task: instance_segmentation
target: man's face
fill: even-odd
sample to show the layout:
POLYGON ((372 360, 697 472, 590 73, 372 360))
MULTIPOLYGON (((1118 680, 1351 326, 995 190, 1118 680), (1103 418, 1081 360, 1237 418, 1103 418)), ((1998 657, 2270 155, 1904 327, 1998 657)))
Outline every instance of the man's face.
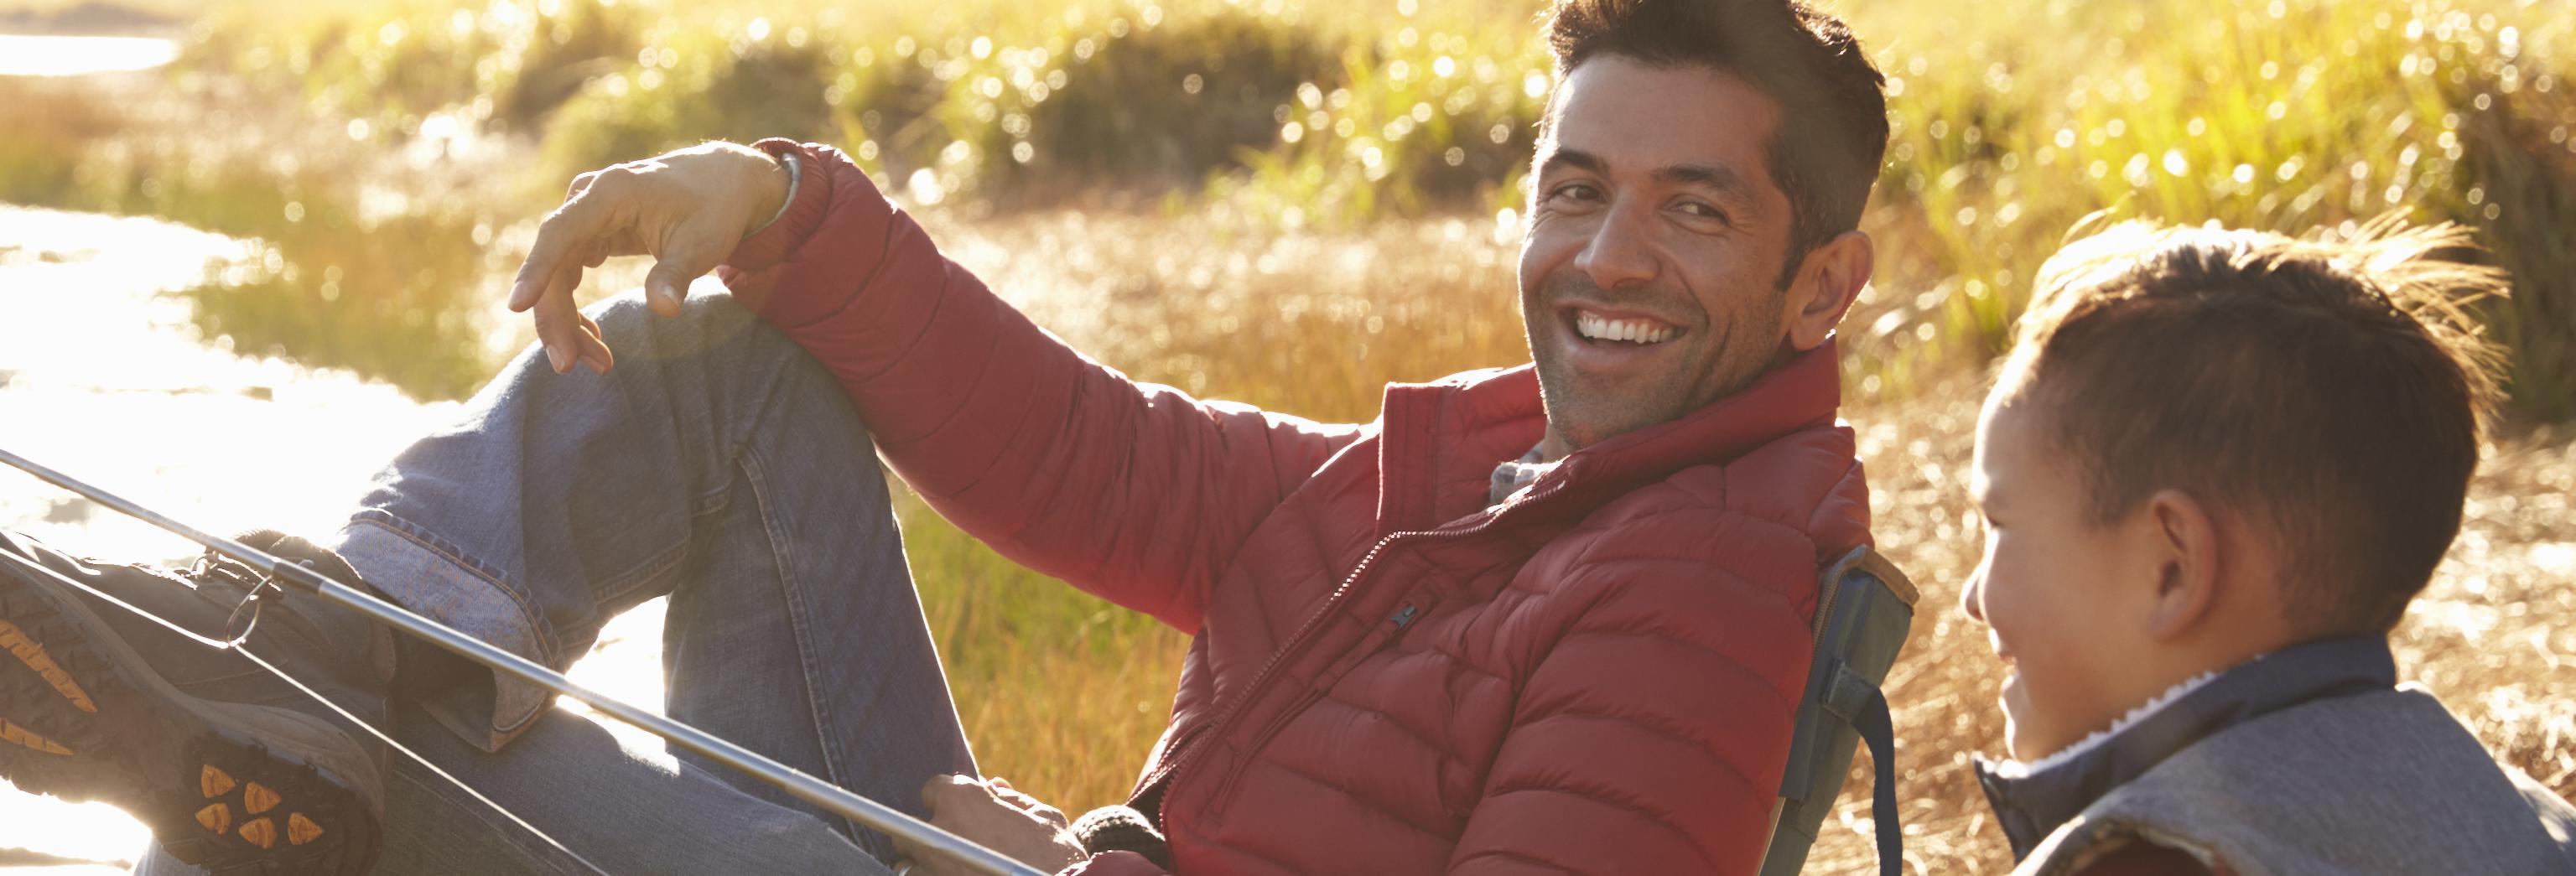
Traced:
POLYGON ((1588 59, 1569 75, 1554 100, 1552 134, 1540 144, 1532 210, 1519 265, 1520 298, 1549 424, 1547 454, 1552 457, 1634 430, 1672 420, 1740 389, 1776 360, 1782 349, 1787 297, 1779 287, 1793 220, 1789 198, 1773 183, 1766 152, 1780 117, 1775 101, 1732 75, 1700 67, 1657 68, 1617 54, 1588 59))
POLYGON ((1990 401, 1981 418, 1970 486, 1986 524, 1985 556, 1961 595, 1962 610, 1990 627, 1990 641, 2009 671, 1999 693, 2011 755, 2029 762, 2053 754, 2114 723, 2125 710, 2138 704, 2129 696, 2133 659, 2150 645, 2135 626, 2120 622, 2135 615, 2116 599, 2121 593, 2146 589, 2120 586, 2122 572, 2135 568, 2115 527, 2093 524, 2084 487, 2075 468, 2047 439, 2044 414, 2032 402, 2001 406, 1990 401))

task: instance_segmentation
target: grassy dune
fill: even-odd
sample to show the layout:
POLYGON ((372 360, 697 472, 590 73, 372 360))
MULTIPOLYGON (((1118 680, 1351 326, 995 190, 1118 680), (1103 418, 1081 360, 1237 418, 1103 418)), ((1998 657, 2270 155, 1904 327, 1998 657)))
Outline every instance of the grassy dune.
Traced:
MULTIPOLYGON (((1545 81, 1526 2, 964 2, 902 12, 827 4, 512 2, 461 6, 426 0, 347 13, 325 4, 212 5, 178 68, 123 84, 0 82, 0 200, 151 213, 265 241, 263 257, 217 269, 194 295, 204 327, 235 345, 378 374, 425 398, 463 395, 525 334, 493 304, 532 227, 572 172, 707 137, 799 136, 842 144, 923 215, 953 255, 1077 346, 1140 378, 1328 420, 1370 419, 1382 384, 1525 360, 1511 284, 1519 181, 1545 81)), ((2092 212, 2336 234, 2387 210, 2470 224, 2521 286, 2513 300, 2483 303, 2488 329, 2512 349, 2516 422, 2477 486, 2468 532, 2401 636, 2402 666, 2468 715, 2489 746, 2564 793, 2576 792, 2576 590, 2576 512, 2567 507, 2576 453, 2545 427, 2576 409, 2576 13, 2548 0, 2142 0, 1843 1, 1840 5, 1890 76, 1896 138, 1866 225, 1886 261, 1844 331, 1850 419, 1863 434, 1882 544, 1923 586, 1927 601, 1894 684, 1912 861, 1923 873, 1995 869, 2005 859, 1964 769, 1968 753, 2000 747, 1984 634, 1949 608, 1975 558, 1960 481, 1984 365, 2002 348, 2031 274, 2071 221, 2092 212)), ((1116 801, 1163 722, 1183 639, 1001 560, 913 504, 905 514, 909 550, 971 735, 989 769, 1070 809, 1116 801)), ((1851 870, 1869 854, 1858 831, 1828 831, 1817 870, 1851 870)))

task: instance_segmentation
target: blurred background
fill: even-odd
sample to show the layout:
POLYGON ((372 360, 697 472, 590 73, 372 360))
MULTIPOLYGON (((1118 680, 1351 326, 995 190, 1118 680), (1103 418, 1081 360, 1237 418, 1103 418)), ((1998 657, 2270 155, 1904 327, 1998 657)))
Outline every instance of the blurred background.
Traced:
MULTIPOLYGON (((893 2, 0 0, 0 443, 216 528, 328 528, 373 465, 447 416, 531 336, 498 302, 535 226, 575 173, 710 138, 792 137, 838 144, 1000 293, 1079 347, 1138 378, 1323 419, 1371 419, 1383 383, 1525 361, 1512 275, 1533 126, 1551 83, 1530 0, 1128 0, 893 2)), ((2511 398, 2449 562, 2399 633, 2402 670, 2459 710, 2496 753, 2567 795, 2576 783, 2576 510, 2576 443, 2576 10, 2560 0, 1835 0, 1889 78, 1894 140, 1864 228, 1879 240, 1880 273, 1843 329, 1847 416, 1862 437, 1882 546, 1925 587, 1914 637, 1892 680, 1910 870, 2002 870, 2009 857, 1966 768, 1969 754, 2002 748, 1985 637, 1951 608, 1979 549, 1962 484, 1976 405, 2036 266, 2087 213, 2341 236, 2383 212, 2471 225, 2517 294, 2477 305, 2486 331, 2508 348, 2511 398)), ((988 771, 1071 811, 1121 801, 1166 714, 1183 637, 1001 561, 906 499, 907 546, 972 739, 988 771)), ((0 789, 0 865, 96 874, 132 858, 145 834, 115 812, 0 789)), ((106 557, 181 559, 187 548, 17 475, 0 475, 0 524, 106 557)), ((656 615, 623 618, 579 672, 595 685, 658 702, 656 615)), ((1814 855, 1816 873, 1858 870, 1869 863, 1867 799, 1856 784, 1814 855)), ((633 288, 646 265, 611 263, 585 297, 633 288)))

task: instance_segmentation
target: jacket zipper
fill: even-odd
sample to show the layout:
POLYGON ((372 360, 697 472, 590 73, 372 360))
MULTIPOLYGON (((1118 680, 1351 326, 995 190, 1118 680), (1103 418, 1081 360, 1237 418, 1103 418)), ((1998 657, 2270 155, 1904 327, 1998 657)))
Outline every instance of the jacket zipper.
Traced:
MULTIPOLYGON (((1210 732, 1196 735, 1191 746, 1173 756, 1172 761, 1137 787, 1148 790, 1158 782, 1170 781, 1157 808, 1167 808, 1179 773, 1199 760, 1207 747, 1205 739, 1221 736, 1228 722, 1258 697, 1261 687, 1287 658, 1299 650, 1372 568, 1377 559, 1400 538, 1459 538, 1483 532, 1502 520, 1503 514, 1498 513, 1473 526, 1451 530, 1417 530, 1393 532, 1381 539, 1335 590, 1320 609, 1311 615, 1250 681, 1242 694, 1212 721, 1210 732)), ((1523 510, 1564 491, 1570 477, 1545 491, 1532 494, 1519 505, 1523 510)), ((1311 691, 1281 715, 1282 719, 1309 704, 1323 692, 1311 691)), ((1161 812, 1152 813, 1157 824, 1165 823, 1161 812)), ((1250 757, 1254 750, 1247 749, 1243 756, 1250 757)))

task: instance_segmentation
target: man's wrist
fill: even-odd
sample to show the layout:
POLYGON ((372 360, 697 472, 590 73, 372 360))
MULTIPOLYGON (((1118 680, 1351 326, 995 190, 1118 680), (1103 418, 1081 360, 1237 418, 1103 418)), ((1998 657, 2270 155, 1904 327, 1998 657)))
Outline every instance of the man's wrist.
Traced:
POLYGON ((769 189, 776 194, 775 207, 768 211, 764 219, 745 231, 741 238, 746 240, 775 224, 783 217, 794 200, 802 175, 801 163, 794 153, 781 153, 773 155, 765 151, 754 150, 773 165, 773 169, 761 178, 764 186, 783 172, 785 184, 780 189, 769 189))
MULTIPOLYGON (((777 164, 768 172, 784 174, 789 156, 795 159, 794 187, 782 193, 783 213, 741 241, 726 261, 726 266, 738 271, 762 271, 779 264, 819 228, 832 209, 836 162, 842 160, 828 147, 812 146, 781 138, 768 138, 748 145, 777 164)), ((755 177, 747 173, 742 185, 773 185, 785 188, 788 180, 767 176, 755 177)), ((755 211, 745 222, 767 216, 771 205, 764 200, 754 206, 755 211)))

